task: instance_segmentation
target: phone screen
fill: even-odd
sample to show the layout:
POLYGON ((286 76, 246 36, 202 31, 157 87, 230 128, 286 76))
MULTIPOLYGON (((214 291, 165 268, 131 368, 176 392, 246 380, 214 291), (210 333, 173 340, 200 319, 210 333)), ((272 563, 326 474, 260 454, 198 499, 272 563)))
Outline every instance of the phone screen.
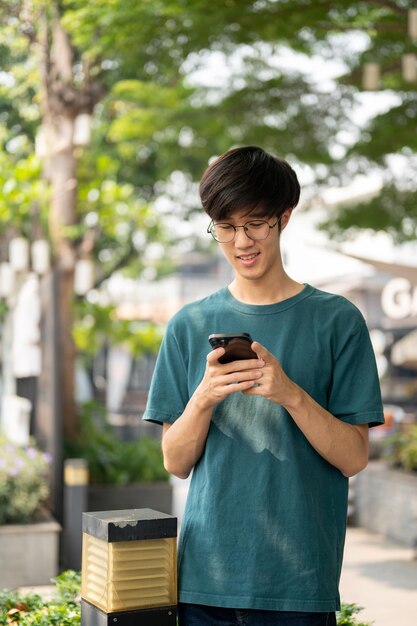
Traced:
POLYGON ((221 347, 225 347, 225 354, 218 359, 220 363, 228 363, 236 360, 249 359, 256 359, 257 355, 250 347, 253 340, 249 333, 242 333, 238 334, 213 334, 209 336, 210 345, 214 348, 221 347))

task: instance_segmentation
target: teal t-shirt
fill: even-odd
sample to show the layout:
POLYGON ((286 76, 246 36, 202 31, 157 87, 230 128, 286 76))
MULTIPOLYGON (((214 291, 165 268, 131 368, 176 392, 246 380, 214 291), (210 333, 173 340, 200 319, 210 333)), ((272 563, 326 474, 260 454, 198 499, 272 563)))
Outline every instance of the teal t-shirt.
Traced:
MULTIPOLYGON (((333 611, 339 608, 339 584, 346 527, 348 479, 314 450, 286 410, 262 397, 247 397, 239 392, 231 395, 215 407, 204 451, 193 472, 179 544, 179 598, 182 602, 224 607, 290 611, 333 611)), ((287 375, 337 418, 349 423, 375 425, 383 422, 383 412, 375 360, 364 319, 356 307, 343 297, 327 293, 306 285, 300 293, 284 301, 269 305, 249 305, 236 300, 226 288, 183 308, 169 323, 157 360, 144 419, 172 424, 181 414, 204 374, 211 333, 247 332, 277 357, 287 375)))

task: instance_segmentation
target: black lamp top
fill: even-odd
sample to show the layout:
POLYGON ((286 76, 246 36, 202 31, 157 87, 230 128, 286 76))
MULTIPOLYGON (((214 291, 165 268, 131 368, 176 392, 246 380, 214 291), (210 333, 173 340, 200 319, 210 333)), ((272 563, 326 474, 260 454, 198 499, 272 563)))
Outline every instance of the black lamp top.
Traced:
POLYGON ((86 512, 82 514, 82 528, 83 532, 108 542, 133 541, 137 540, 167 538, 168 537, 177 537, 177 518, 172 516, 152 509, 145 508, 143 509, 133 509, 92 512, 86 512))

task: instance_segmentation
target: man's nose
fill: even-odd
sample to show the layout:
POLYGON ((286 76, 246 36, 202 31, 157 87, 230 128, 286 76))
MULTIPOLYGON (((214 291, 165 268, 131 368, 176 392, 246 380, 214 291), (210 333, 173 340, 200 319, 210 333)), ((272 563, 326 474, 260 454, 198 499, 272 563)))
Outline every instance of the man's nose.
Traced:
POLYGON ((253 240, 249 237, 248 236, 243 226, 238 226, 240 227, 236 227, 235 238, 235 245, 239 247, 248 247, 252 245, 253 244, 253 240))

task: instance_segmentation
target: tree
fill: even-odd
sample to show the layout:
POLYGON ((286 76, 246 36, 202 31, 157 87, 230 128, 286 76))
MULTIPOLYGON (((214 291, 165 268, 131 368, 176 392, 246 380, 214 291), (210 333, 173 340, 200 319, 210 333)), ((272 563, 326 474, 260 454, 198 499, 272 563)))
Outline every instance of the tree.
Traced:
MULTIPOLYGON (((4 129, 0 134, 8 181, 0 204, 1 230, 8 231, 11 206, 15 207, 14 226, 28 232, 35 208, 54 248, 60 303, 62 412, 67 436, 74 437, 77 425, 73 388, 74 349, 71 336, 74 265, 80 255, 94 255, 99 261, 102 279, 129 262, 141 271, 140 255, 149 241, 162 239, 167 247, 169 242, 151 205, 174 169, 184 171, 191 187, 210 157, 238 143, 257 143, 290 159, 301 167, 309 168, 317 183, 342 181, 372 166, 382 167, 392 188, 402 195, 414 190, 412 179, 400 186, 387 174, 394 133, 397 148, 412 163, 415 146, 411 127, 415 108, 415 91, 402 80, 396 68, 400 54, 415 45, 406 40, 406 15, 411 1, 338 2, 299 0, 230 0, 220 8, 210 0, 178 1, 89 0, 12 0, 0 2, 1 60, 0 108, 4 129), (395 88, 401 103, 360 128, 351 117, 358 98, 362 63, 375 57, 383 60, 385 85, 395 88), (284 47, 291 49, 302 61, 313 55, 337 56, 347 67, 344 79, 324 88, 304 72, 289 70, 285 64, 284 47), (186 77, 190 69, 196 70, 214 52, 236 62, 228 84, 217 89, 192 86, 186 77), (31 154, 39 127, 47 141, 48 153, 44 159, 43 174, 49 184, 48 193, 39 179, 39 162, 31 154), (73 133, 85 114, 93 118, 93 133, 89 146, 78 146, 73 133), (351 46, 351 35, 360 31, 368 43, 360 49, 351 46), (387 120, 403 126, 404 133, 388 132, 387 120)), ((393 228, 415 233, 415 216, 406 222, 399 214, 393 228)), ((332 230, 340 228, 334 220, 332 230)))
MULTIPOLYGON (((381 176, 381 186, 379 194, 373 196, 371 200, 361 201, 340 207, 321 225, 333 237, 344 238, 364 229, 389 232, 396 242, 414 241, 417 234, 417 205, 416 201, 417 183, 417 136, 415 131, 417 114, 417 38, 416 25, 411 29, 411 22, 416 20, 415 3, 410 0, 372 0, 358 3, 341 2, 333 3, 323 19, 309 25, 311 51, 318 47, 327 55, 332 54, 344 59, 347 69, 338 81, 351 88, 351 93, 358 103, 357 108, 362 107, 363 117, 352 129, 341 158, 335 160, 332 169, 338 180, 345 182, 355 173, 367 174, 377 171, 381 176), (338 41, 341 31, 346 35, 360 34, 365 41, 360 53, 347 58, 352 46, 348 44, 342 53, 338 41), (372 87, 374 97, 370 100, 364 79, 364 71, 368 63, 376 64, 377 79, 372 87), (367 100, 372 105, 378 104, 379 112, 369 115, 366 109, 367 100), (410 15, 409 10, 414 10, 414 16, 410 15)), ((327 3, 319 3, 324 7, 327 3)))
MULTIPOLYGON (((380 195, 373 202, 342 209, 331 216, 325 225, 332 236, 343 236, 360 228, 387 229, 400 241, 415 238, 417 218, 413 197, 415 193, 416 143, 415 125, 416 109, 416 80, 405 79, 401 70, 405 54, 416 69, 416 41, 408 32, 408 11, 414 7, 412 0, 375 0, 353 3, 343 0, 337 2, 298 0, 266 2, 231 2, 220 12, 204 2, 194 3, 185 12, 180 9, 170 15, 170 36, 184 40, 183 58, 198 47, 205 36, 206 44, 197 57, 205 61, 205 50, 226 51, 231 57, 238 49, 242 63, 231 75, 230 85, 216 92, 216 103, 210 106, 200 90, 194 99, 194 106, 186 109, 185 124, 192 133, 185 149, 178 148, 175 125, 166 127, 164 142, 154 141, 152 133, 144 140, 141 136, 141 106, 134 105, 141 99, 131 98, 131 107, 115 116, 109 135, 131 156, 144 147, 158 165, 158 172, 168 173, 171 166, 168 153, 179 149, 185 166, 194 174, 200 171, 208 153, 219 153, 234 143, 260 143, 314 169, 315 183, 345 184, 358 174, 379 171, 383 183, 380 195), (326 90, 296 72, 278 68, 270 61, 280 57, 284 45, 299 54, 338 60, 345 67, 335 85, 326 90), (366 63, 379 62, 381 75, 377 92, 367 94, 362 81, 366 63), (369 103, 373 106, 386 102, 375 114, 366 110, 369 103)), ((99 3, 84 9, 83 15, 88 14, 91 28, 103 28, 106 19, 95 10, 99 3)), ((164 64, 156 62, 150 64, 149 71, 164 75, 164 64)), ((113 32, 107 44, 117 51, 117 42, 113 32)), ((125 29, 127 20, 119 19, 125 29)))
MULTIPOLYGON (((263 135, 266 142, 272 126, 250 115, 246 101, 256 94, 264 117, 280 103, 282 122, 293 123, 299 111, 283 111, 285 98, 296 97, 303 92, 303 82, 280 76, 269 81, 264 99, 262 84, 247 82, 237 98, 232 92, 224 102, 222 114, 218 115, 218 108, 192 103, 194 89, 185 86, 180 69, 188 54, 200 51, 206 42, 206 28, 211 29, 210 44, 228 50, 236 43, 253 42, 259 33, 248 25, 255 15, 266 37, 270 37, 270 9, 256 13, 253 2, 231 3, 219 14, 207 0, 181 5, 176 2, 105 2, 98 0, 88 3, 72 0, 44 2, 40 0, 16 1, 3 3, 2 31, 4 43, 0 51, 5 73, 12 78, 2 89, 2 104, 8 132, 3 139, 5 158, 12 156, 16 168, 33 158, 30 154, 39 125, 46 144, 43 173, 50 186, 50 194, 42 206, 54 252, 58 290, 61 408, 66 436, 72 439, 76 435, 77 422, 74 395, 74 348, 71 334, 74 269, 77 256, 92 254, 101 245, 111 249, 117 241, 111 213, 115 207, 123 213, 128 228, 123 252, 112 251, 113 266, 108 268, 107 274, 127 260, 135 251, 134 236, 146 221, 147 240, 160 234, 157 224, 150 226, 147 201, 154 196, 155 183, 168 175, 180 162, 192 174, 202 168, 210 154, 246 137, 263 135), (94 114, 97 127, 90 149, 79 147, 76 138, 77 123, 94 114), (202 139, 182 148, 177 138, 182 129, 191 127, 193 135, 202 139), (102 174, 105 167, 113 171, 113 181, 102 174), (100 203, 100 219, 91 207, 100 203), (236 22, 238 29, 228 27, 236 22)), ((306 134, 315 135, 320 159, 327 158, 325 146, 319 142, 319 123, 309 116, 305 123, 306 134)), ((19 215, 28 217, 34 196, 19 209, 19 215)), ((258 57, 256 70, 267 65, 258 57)), ((32 177, 34 187, 40 183, 32 177)), ((297 149, 301 153, 302 141, 297 149)))

